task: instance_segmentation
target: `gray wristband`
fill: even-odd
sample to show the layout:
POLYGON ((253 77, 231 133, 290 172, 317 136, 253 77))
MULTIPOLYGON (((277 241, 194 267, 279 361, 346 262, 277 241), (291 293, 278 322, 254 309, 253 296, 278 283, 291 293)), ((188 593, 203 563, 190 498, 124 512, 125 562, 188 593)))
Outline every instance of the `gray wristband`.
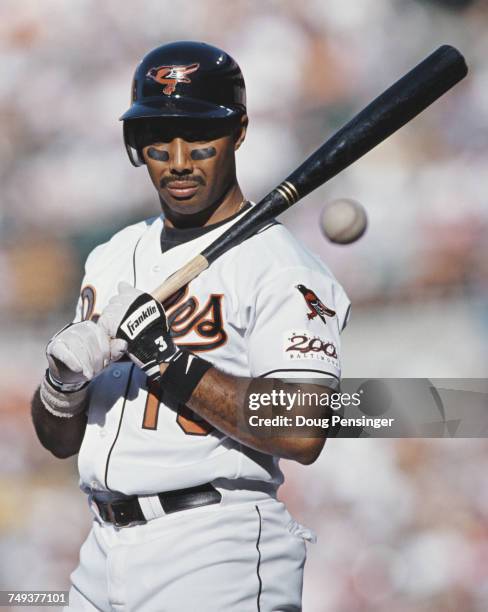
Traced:
POLYGON ((85 410, 85 401, 87 393, 87 383, 84 383, 82 388, 72 392, 61 391, 52 384, 47 372, 40 385, 40 396, 42 403, 46 410, 55 416, 62 418, 70 418, 79 414, 85 410))

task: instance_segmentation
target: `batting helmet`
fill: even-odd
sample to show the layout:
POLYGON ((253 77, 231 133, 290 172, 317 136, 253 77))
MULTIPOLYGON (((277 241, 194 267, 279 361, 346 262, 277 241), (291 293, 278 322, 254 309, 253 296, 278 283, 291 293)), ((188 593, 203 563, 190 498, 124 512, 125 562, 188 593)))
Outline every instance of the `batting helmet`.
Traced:
POLYGON ((161 46, 153 50, 146 55, 136 69, 132 85, 131 106, 120 118, 124 123, 124 141, 131 163, 136 166, 144 164, 137 135, 145 120, 157 118, 181 120, 182 119, 223 121, 240 116, 246 112, 246 100, 244 79, 239 67, 233 58, 222 50, 201 42, 182 41, 161 46))

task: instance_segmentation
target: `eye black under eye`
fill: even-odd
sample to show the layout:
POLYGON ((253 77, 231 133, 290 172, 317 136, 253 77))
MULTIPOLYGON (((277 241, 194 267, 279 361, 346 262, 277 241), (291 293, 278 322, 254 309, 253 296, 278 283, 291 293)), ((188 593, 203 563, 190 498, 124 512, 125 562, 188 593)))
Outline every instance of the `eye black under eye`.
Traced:
POLYGON ((169 159, 169 154, 167 151, 163 150, 156 149, 155 147, 149 147, 147 151, 147 156, 152 159, 158 161, 168 161, 169 159))
POLYGON ((203 160, 208 159, 216 155, 216 151, 215 147, 212 146, 208 147, 197 148, 192 150, 190 155, 193 160, 203 160))

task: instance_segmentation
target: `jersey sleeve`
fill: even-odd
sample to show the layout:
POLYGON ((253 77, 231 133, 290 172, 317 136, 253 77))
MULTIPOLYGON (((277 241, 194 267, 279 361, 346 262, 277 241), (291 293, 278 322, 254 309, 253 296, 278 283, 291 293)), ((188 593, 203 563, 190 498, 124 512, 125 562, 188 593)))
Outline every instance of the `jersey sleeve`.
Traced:
POLYGON ((270 281, 261 285, 255 296, 255 316, 247 332, 248 344, 248 363, 253 377, 269 377, 285 379, 323 379, 325 384, 337 387, 340 379, 341 369, 340 334, 348 320, 350 303, 342 287, 324 271, 299 266, 283 270, 270 281))
POLYGON ((84 274, 81 285, 80 292, 75 309, 74 317, 72 322, 77 323, 90 318, 93 305, 90 302, 90 297, 93 301, 94 296, 90 296, 90 292, 86 291, 87 283, 87 277, 90 269, 97 258, 104 250, 106 243, 104 243, 94 248, 89 254, 86 260, 84 268, 84 274))
POLYGON ((101 304, 99 289, 103 289, 109 280, 114 278, 113 274, 107 273, 107 269, 111 269, 116 262, 119 270, 123 271, 128 259, 131 263, 127 264, 131 270, 133 252, 144 231, 154 223, 160 217, 158 216, 131 225, 117 232, 107 241, 96 246, 89 254, 85 262, 83 279, 73 321, 78 322, 89 319, 95 321, 98 317, 97 309, 101 304), (100 277, 102 281, 99 287, 100 277), (96 277, 96 288, 94 281, 96 277))

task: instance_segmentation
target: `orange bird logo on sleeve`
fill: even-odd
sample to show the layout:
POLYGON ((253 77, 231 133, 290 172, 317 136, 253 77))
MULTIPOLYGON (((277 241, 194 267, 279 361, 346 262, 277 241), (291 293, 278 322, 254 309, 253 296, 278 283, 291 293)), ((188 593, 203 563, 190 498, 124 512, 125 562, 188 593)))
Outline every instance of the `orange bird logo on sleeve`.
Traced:
POLYGON ((169 95, 173 93, 178 83, 192 83, 188 75, 199 69, 200 64, 198 63, 188 65, 181 65, 161 66, 152 68, 147 72, 146 76, 151 79, 164 86, 163 91, 164 94, 169 95))
POLYGON ((307 316, 310 321, 317 316, 326 324, 325 316, 332 317, 336 315, 336 312, 324 305, 315 292, 301 284, 295 286, 302 294, 309 309, 307 316))

